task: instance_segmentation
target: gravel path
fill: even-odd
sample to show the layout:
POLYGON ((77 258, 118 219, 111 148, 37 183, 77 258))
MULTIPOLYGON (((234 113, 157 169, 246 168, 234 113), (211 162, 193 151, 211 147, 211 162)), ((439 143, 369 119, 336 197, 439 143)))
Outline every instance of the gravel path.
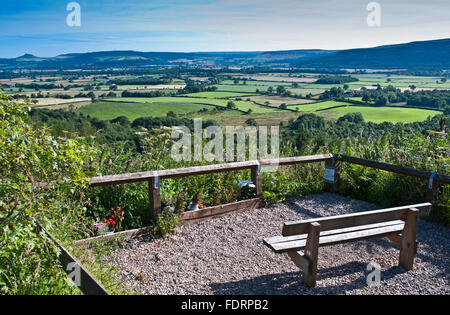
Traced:
POLYGON ((450 256, 450 229, 419 219, 418 236, 419 246, 413 271, 408 272, 397 266, 398 262, 399 250, 386 239, 363 240, 355 242, 320 248, 317 281, 317 286, 311 289, 301 283, 301 274, 299 270, 285 254, 275 254, 262 243, 263 238, 280 235, 283 222, 292 220, 347 213, 364 210, 378 209, 375 205, 328 193, 308 196, 255 210, 232 214, 195 225, 180 227, 175 234, 165 239, 145 237, 128 241, 125 247, 116 251, 109 259, 118 264, 122 280, 141 294, 234 294, 238 295, 257 294, 449 294, 450 256), (365 280, 369 273, 365 268, 371 260, 381 265, 381 284, 376 287, 368 287, 365 280))

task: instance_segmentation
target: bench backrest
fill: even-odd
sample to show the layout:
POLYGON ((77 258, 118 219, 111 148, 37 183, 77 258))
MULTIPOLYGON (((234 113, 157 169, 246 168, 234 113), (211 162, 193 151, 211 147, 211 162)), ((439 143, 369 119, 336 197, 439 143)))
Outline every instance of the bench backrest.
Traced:
POLYGON ((399 220, 404 220, 407 212, 409 209, 414 208, 419 209, 419 215, 423 216, 428 214, 431 209, 432 205, 431 203, 424 203, 420 204, 398 207, 378 210, 361 212, 342 215, 311 219, 298 221, 286 222, 283 227, 282 236, 290 236, 308 233, 309 229, 310 223, 316 222, 320 224, 320 231, 325 231, 329 230, 340 229, 356 226, 380 223, 383 222, 399 220))

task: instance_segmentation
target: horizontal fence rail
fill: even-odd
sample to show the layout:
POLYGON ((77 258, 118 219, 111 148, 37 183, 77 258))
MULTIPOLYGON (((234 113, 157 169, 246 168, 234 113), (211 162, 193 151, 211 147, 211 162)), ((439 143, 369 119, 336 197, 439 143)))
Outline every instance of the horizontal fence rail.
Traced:
MULTIPOLYGON (((429 179, 428 189, 426 193, 426 201, 433 202, 434 198, 434 193, 437 188, 437 183, 450 184, 450 176, 400 166, 386 163, 343 155, 323 154, 318 155, 303 156, 274 159, 239 162, 223 164, 218 164, 198 166, 183 168, 114 175, 110 175, 92 178, 90 182, 90 187, 100 187, 113 185, 143 182, 147 181, 149 185, 150 209, 152 218, 156 219, 157 215, 161 210, 160 189, 159 185, 160 179, 185 177, 215 173, 236 171, 250 169, 252 178, 255 185, 257 198, 262 199, 262 190, 261 167, 277 165, 281 166, 288 165, 306 163, 325 162, 327 168, 332 168, 332 180, 327 179, 325 183, 325 187, 327 191, 336 192, 339 179, 339 167, 341 162, 349 163, 423 179, 429 179)), ((211 213, 220 209, 207 209, 211 213)), ((186 218, 189 219, 191 216, 187 214, 186 218)))
POLYGON ((430 179, 431 176, 433 176, 433 180, 439 182, 446 184, 450 184, 450 176, 424 171, 414 169, 385 163, 344 155, 339 156, 339 160, 353 164, 356 164, 373 168, 395 173, 425 179, 430 179))
POLYGON ((214 173, 235 171, 249 169, 259 166, 284 165, 288 165, 302 163, 323 162, 321 161, 331 160, 333 156, 332 154, 324 154, 320 155, 293 157, 256 161, 250 161, 222 164, 218 164, 199 166, 184 168, 134 173, 96 177, 92 178, 90 182, 91 187, 103 186, 141 182, 148 181, 157 177, 161 179, 170 178, 184 177, 214 173))

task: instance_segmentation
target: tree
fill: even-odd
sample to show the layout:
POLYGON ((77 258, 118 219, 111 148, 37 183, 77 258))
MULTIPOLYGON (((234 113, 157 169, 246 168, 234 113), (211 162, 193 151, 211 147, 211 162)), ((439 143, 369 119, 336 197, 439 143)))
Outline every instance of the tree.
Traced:
POLYGON ((176 118, 177 116, 177 114, 173 111, 169 111, 169 113, 168 111, 166 115, 168 118, 173 117, 171 118, 176 118))
POLYGON ((246 120, 246 124, 250 126, 257 126, 257 123, 255 119, 254 118, 250 118, 246 120))
POLYGON ((235 106, 234 102, 230 101, 227 103, 227 109, 233 110, 231 109, 236 109, 236 104, 235 106))
POLYGON ((359 112, 355 112, 357 113, 350 113, 343 116, 338 119, 338 124, 345 122, 362 123, 364 122, 364 119, 361 113, 359 112))
POLYGON ((278 86, 276 90, 279 95, 283 94, 286 90, 284 86, 278 86))
POLYGON ((383 95, 381 96, 376 100, 375 105, 378 106, 384 106, 388 104, 388 98, 385 96, 383 95))
POLYGON ((362 101, 366 103, 369 103, 370 102, 370 98, 369 94, 365 93, 364 93, 362 97, 362 101))

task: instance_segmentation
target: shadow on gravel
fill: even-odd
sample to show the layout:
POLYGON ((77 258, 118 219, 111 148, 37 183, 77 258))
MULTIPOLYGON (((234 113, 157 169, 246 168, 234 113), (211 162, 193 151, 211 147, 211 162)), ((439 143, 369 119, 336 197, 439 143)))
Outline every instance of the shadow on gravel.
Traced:
MULTIPOLYGON (((250 279, 230 282, 216 283, 211 284, 210 287, 215 295, 288 295, 341 294, 345 294, 346 292, 367 287, 366 276, 367 278, 366 264, 359 262, 351 262, 343 265, 327 268, 319 269, 317 274, 318 286, 314 288, 310 288, 301 281, 301 272, 291 272, 280 274, 276 274, 266 275, 250 279), (332 278, 347 276, 359 274, 359 277, 352 281, 333 285, 328 285, 320 287, 322 281, 332 278)), ((382 272, 382 281, 388 280, 402 273, 406 272, 403 268, 396 266, 382 272)))
POLYGON ((337 210, 334 208, 341 205, 346 209, 345 213, 350 213, 361 212, 371 210, 382 209, 375 205, 367 203, 361 205, 362 201, 356 201, 347 197, 342 196, 337 194, 329 193, 323 193, 316 195, 311 195, 302 198, 309 198, 312 202, 307 207, 299 205, 298 200, 289 200, 284 203, 289 209, 298 213, 305 217, 303 219, 313 218, 317 218, 325 216, 339 215, 343 214, 341 209, 337 210), (325 204, 315 204, 316 200, 310 198, 315 196, 318 196, 322 198, 334 198, 329 204, 328 208, 325 204), (327 214, 320 214, 316 213, 314 209, 316 207, 328 209, 327 214), (342 201, 340 203, 336 203, 335 197, 338 198, 342 201))

